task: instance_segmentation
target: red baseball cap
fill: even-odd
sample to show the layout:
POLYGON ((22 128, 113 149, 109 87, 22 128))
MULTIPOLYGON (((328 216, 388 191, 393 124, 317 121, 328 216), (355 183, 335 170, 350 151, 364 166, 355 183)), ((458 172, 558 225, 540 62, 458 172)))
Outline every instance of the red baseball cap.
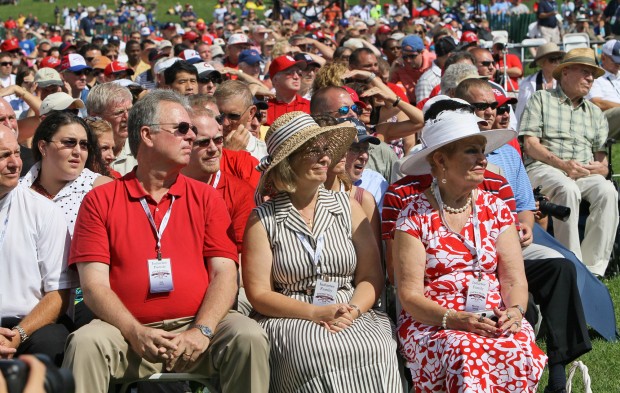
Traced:
POLYGON ((388 34, 392 32, 392 29, 387 25, 381 25, 377 30, 377 34, 388 34))
POLYGON ((200 31, 202 31, 206 30, 206 24, 203 22, 198 22, 196 25, 196 29, 200 31))
POLYGON ((269 74, 272 79, 277 73, 286 70, 294 66, 298 66, 302 70, 306 68, 306 62, 302 60, 296 61, 293 57, 286 55, 282 55, 284 56, 280 56, 273 60, 269 68, 269 74))
POLYGON ((200 38, 200 37, 196 32, 192 31, 189 31, 184 34, 183 34, 182 38, 183 40, 194 41, 200 38))
POLYGON ((50 68, 57 69, 61 64, 61 60, 56 57, 50 56, 48 56, 43 58, 40 62, 39 67, 42 68, 50 68))
POLYGON ((471 31, 465 31, 464 33, 463 31, 461 38, 461 42, 473 43, 479 41, 478 38, 477 34, 471 31))
POLYGON ((104 71, 104 75, 109 76, 109 75, 125 71, 130 75, 134 75, 134 71, 130 68, 128 67, 126 63, 117 61, 114 61, 109 64, 106 67, 104 71))
POLYGON ((0 50, 4 52, 10 52, 16 50, 20 50, 19 43, 19 41, 15 38, 11 39, 8 39, 3 42, 0 46, 0 50))
POLYGON ((498 107, 507 104, 507 103, 512 104, 517 103, 517 99, 513 97, 508 97, 504 94, 498 89, 496 88, 492 88, 492 90, 495 96, 495 98, 498 103, 498 107))
POLYGON ((354 103, 355 104, 362 107, 363 108, 367 108, 367 104, 361 101, 356 91, 351 88, 347 86, 343 86, 343 87, 349 94, 351 98, 354 103))

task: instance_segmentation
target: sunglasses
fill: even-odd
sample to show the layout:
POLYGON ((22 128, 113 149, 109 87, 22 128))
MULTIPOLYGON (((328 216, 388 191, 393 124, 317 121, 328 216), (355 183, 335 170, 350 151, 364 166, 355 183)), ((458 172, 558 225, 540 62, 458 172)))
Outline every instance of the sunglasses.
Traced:
POLYGON ((549 57, 549 62, 553 63, 557 63, 561 61, 563 58, 563 56, 556 56, 552 57, 549 57))
POLYGON ((67 148, 73 149, 79 144, 81 150, 88 150, 90 143, 86 140, 79 140, 75 138, 65 138, 58 141, 50 140, 49 142, 59 143, 62 147, 67 148))
POLYGON ((414 34, 420 35, 424 35, 426 33, 422 30, 417 30, 419 31, 414 31, 414 34))
MULTIPOLYGON (((173 131, 172 133, 178 131, 180 134, 185 135, 189 132, 190 128, 195 134, 198 131, 196 126, 191 124, 187 122, 180 122, 178 123, 164 123, 152 124, 148 125, 150 126, 174 125, 173 131)), ((165 131, 170 132, 170 130, 165 130, 164 128, 165 131)))
POLYGON ((225 119, 227 118, 232 122, 236 122, 240 120, 241 118, 247 111, 250 107, 249 107, 240 114, 232 113, 228 113, 222 112, 215 118, 218 123, 218 124, 222 125, 225 119))
POLYGON ((414 59, 419 56, 419 53, 413 53, 415 54, 410 54, 402 55, 403 60, 414 59))
POLYGON ((348 151, 354 154, 358 154, 367 153, 369 150, 369 145, 366 143, 352 143, 349 148, 348 151))
POLYGON ((98 69, 94 71, 93 72, 93 76, 97 77, 103 74, 105 72, 102 70, 98 69))
POLYGON ((497 108, 497 115, 503 115, 510 112, 510 106, 508 105, 503 105, 498 107, 497 108))
POLYGON ((8 66, 12 66, 13 63, 11 62, 0 62, 0 66, 4 66, 4 67, 8 66))
POLYGON ((487 67, 494 66, 495 62, 493 61, 481 61, 480 64, 485 67, 487 67))
POLYGON ((194 141, 194 145, 202 148, 210 146, 210 145, 212 141, 214 145, 218 146, 222 145, 224 141, 224 137, 222 136, 218 136, 213 138, 208 138, 198 139, 194 141))
POLYGON ((207 77, 198 78, 198 83, 205 84, 211 83, 216 84, 220 84, 224 81, 223 80, 221 77, 213 76, 205 76, 207 77))
POLYGON ((92 62, 94 59, 94 57, 85 57, 84 59, 88 62, 92 62))
POLYGON ((362 114, 363 111, 361 107, 360 107, 355 104, 354 104, 349 107, 350 106, 343 106, 334 111, 326 112, 329 113, 337 113, 340 115, 344 115, 342 116, 349 114, 350 111, 352 111, 358 115, 358 116, 362 114))
POLYGON ((81 76, 88 76, 90 73, 90 71, 86 69, 78 71, 72 71, 72 74, 78 77, 81 76))
POLYGON ((474 108, 475 111, 484 111, 490 108, 490 109, 495 110, 498 106, 498 102, 487 103, 481 102, 483 103, 473 103, 469 104, 474 108))

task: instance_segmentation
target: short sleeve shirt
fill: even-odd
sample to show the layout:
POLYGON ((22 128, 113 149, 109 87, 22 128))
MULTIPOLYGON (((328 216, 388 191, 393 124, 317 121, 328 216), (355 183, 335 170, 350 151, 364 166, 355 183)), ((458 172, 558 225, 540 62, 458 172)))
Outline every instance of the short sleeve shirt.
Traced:
MULTIPOLYGON (((570 100, 562 90, 559 85, 555 89, 535 92, 528 102, 521 118, 520 129, 520 136, 533 136, 539 138, 542 145, 559 158, 563 160, 574 160, 583 164, 587 164, 593 160, 593 152, 604 150, 604 144, 608 135, 608 124, 606 118, 600 109, 588 100, 583 99, 577 107, 573 107, 570 100)), ((543 164, 528 157, 525 161, 525 165, 528 170, 543 164)))
POLYGON ((620 78, 616 75, 614 75, 606 71, 604 75, 594 80, 592 87, 587 97, 588 99, 597 98, 616 103, 620 105, 620 78))
POLYGON ((231 220, 224 201, 214 188, 208 185, 180 175, 158 204, 146 193, 133 171, 121 179, 95 188, 85 197, 79 212, 71 248, 70 265, 89 262, 99 262, 109 265, 110 286, 134 317, 143 324, 147 323, 196 315, 209 285, 209 280, 205 258, 220 257, 238 260, 231 220), (169 221, 161 240, 162 258, 170 258, 174 290, 166 293, 150 293, 149 285, 148 260, 156 258, 157 239, 140 201, 143 196, 158 228, 174 197, 169 221))
POLYGON ((268 101, 267 120, 266 124, 270 125, 279 117, 286 113, 297 111, 301 111, 310 114, 310 101, 298 95, 296 95, 294 100, 289 103, 283 102, 273 98, 268 101))

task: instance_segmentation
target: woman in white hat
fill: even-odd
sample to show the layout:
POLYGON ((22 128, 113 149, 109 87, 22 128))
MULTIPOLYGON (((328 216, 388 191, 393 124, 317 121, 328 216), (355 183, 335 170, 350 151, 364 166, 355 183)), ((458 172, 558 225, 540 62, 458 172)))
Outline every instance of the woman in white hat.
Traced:
POLYGON ((519 122, 525 107, 526 103, 535 91, 552 89, 556 87, 557 82, 553 76, 553 71, 563 58, 565 54, 555 43, 547 43, 538 48, 535 57, 528 67, 533 68, 537 66, 541 69, 534 74, 530 75, 521 82, 519 92, 515 114, 519 122))
POLYGON ((342 157, 356 135, 356 129, 347 123, 334 126, 321 127, 308 115, 302 112, 291 112, 276 119, 265 136, 269 154, 258 167, 263 173, 258 192, 275 195, 255 210, 249 218, 244 241, 243 280, 247 296, 257 313, 256 318, 270 339, 271 392, 402 392, 396 355, 396 343, 388 316, 372 309, 383 287, 383 279, 378 248, 364 211, 343 192, 328 191, 323 186, 333 157, 342 157))
POLYGON ((483 181, 487 162, 485 154, 501 146, 516 136, 513 130, 492 130, 481 133, 477 125, 481 120, 467 108, 455 111, 439 110, 446 101, 438 101, 428 111, 438 114, 426 123, 421 135, 423 147, 407 159, 400 168, 407 175, 421 175, 431 173, 434 178, 430 188, 413 198, 411 203, 402 211, 396 225, 393 249, 397 287, 403 310, 400 315, 398 333, 402 353, 411 372, 417 392, 491 392, 501 386, 512 392, 534 392, 546 362, 546 356, 536 345, 533 329, 523 317, 528 300, 527 285, 517 231, 509 208, 497 197, 476 187, 483 181))

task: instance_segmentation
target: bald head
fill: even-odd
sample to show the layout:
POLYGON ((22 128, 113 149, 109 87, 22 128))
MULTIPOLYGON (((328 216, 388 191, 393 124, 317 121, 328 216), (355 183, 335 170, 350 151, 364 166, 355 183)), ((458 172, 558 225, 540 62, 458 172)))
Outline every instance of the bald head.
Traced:
POLYGON ((496 71, 495 66, 494 59, 491 53, 486 49, 480 48, 477 48, 470 50, 476 61, 475 65, 478 69, 479 75, 493 77, 496 71))
POLYGON ((14 132, 17 137, 18 134, 18 127, 16 115, 12 107, 4 98, 0 98, 0 124, 4 125, 10 129, 14 132))
POLYGON ((345 106, 350 107, 354 104, 348 92, 344 88, 335 86, 329 86, 321 89, 314 93, 311 100, 310 110, 312 115, 329 114, 335 117, 357 117, 356 113, 352 111, 348 111, 348 113, 344 115, 338 113, 338 109, 345 106))

